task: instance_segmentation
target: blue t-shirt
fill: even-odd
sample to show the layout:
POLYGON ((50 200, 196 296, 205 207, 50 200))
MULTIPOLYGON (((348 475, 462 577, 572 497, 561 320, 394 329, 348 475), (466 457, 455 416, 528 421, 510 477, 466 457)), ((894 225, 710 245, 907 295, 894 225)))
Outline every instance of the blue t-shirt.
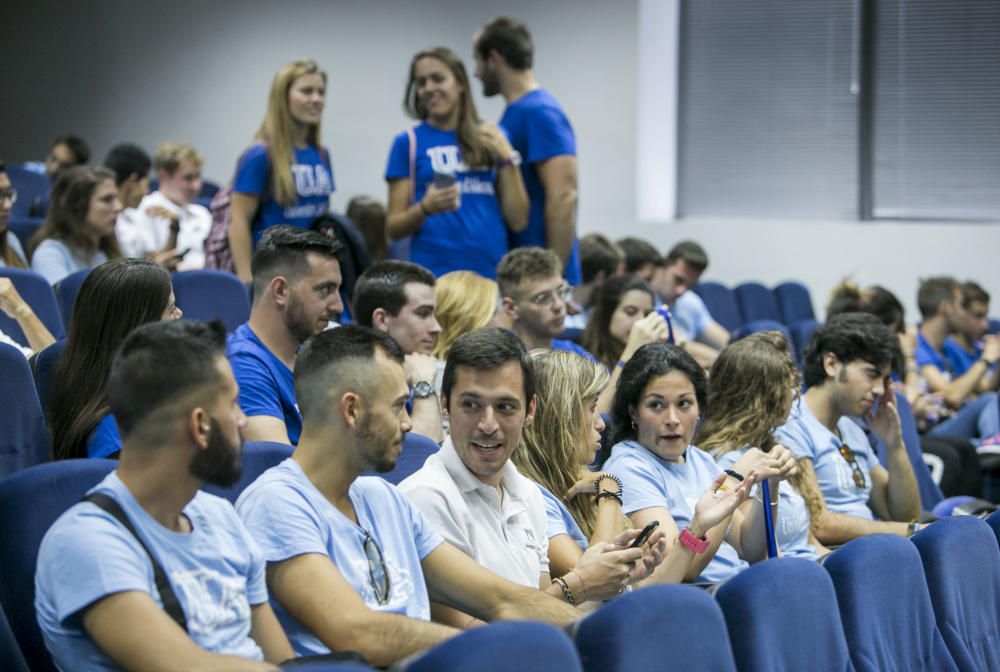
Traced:
POLYGON ((543 486, 538 484, 542 494, 545 505, 547 522, 546 529, 546 536, 550 539, 561 534, 567 534, 585 551, 590 544, 579 526, 568 509, 559 499, 543 486))
POLYGON ((295 202, 285 207, 274 199, 270 158, 267 147, 261 143, 255 143, 242 155, 234 180, 233 191, 256 196, 263 199, 259 204, 257 213, 252 224, 252 240, 255 247, 266 228, 279 224, 287 224, 308 229, 314 220, 328 211, 330 196, 335 188, 332 165, 319 148, 312 146, 294 148, 295 156, 291 171, 297 194, 295 202))
POLYGON ((584 348, 578 344, 570 340, 553 339, 551 346, 552 350, 573 352, 586 358, 592 361, 597 361, 595 357, 584 348))
MULTIPOLYGON (((263 660, 263 653, 251 636, 251 606, 267 602, 264 557, 231 506, 225 499, 199 491, 182 511, 192 525, 191 533, 179 533, 163 527, 142 508, 114 471, 92 490, 113 496, 163 568, 185 614, 189 635, 198 646, 210 652, 263 660)), ((135 537, 110 515, 92 503, 80 502, 64 513, 46 533, 39 550, 35 583, 35 610, 47 646, 60 670, 119 670, 84 631, 79 614, 82 609, 116 592, 135 591, 146 593, 162 606, 149 557, 135 537)))
MULTIPOLYGON (((417 145, 415 153, 415 199, 418 203, 433 183, 435 171, 454 173, 460 186, 461 204, 457 211, 437 213, 425 218, 420 229, 411 239, 410 260, 427 268, 437 276, 456 270, 468 270, 495 280, 497 263, 509 249, 506 226, 495 189, 497 177, 495 168, 471 168, 463 162, 455 131, 438 129, 425 122, 413 128, 417 145)), ((410 179, 408 133, 402 132, 395 137, 388 157, 385 180, 410 179)))
POLYGON ((873 519, 873 514, 868 505, 872 488, 871 469, 880 464, 864 432, 850 417, 844 416, 837 421, 837 428, 842 438, 838 438, 817 419, 803 398, 799 398, 794 405, 787 422, 775 432, 775 439, 793 453, 797 459, 811 459, 818 484, 825 500, 827 508, 837 513, 852 515, 866 519, 873 519), (846 444, 851 450, 864 477, 865 487, 860 487, 855 483, 852 466, 840 451, 841 444, 846 444))
MULTIPOLYGON (((808 508, 802 495, 788 481, 780 481, 779 488, 778 518, 775 522, 775 535, 783 557, 800 557, 808 559, 818 559, 818 554, 815 548, 809 544, 810 520, 808 508)), ((730 451, 718 457, 716 461, 722 470, 730 468, 747 452, 743 449, 730 451)))
MULTIPOLYGON (((545 205, 545 192, 535 164, 560 156, 577 156, 574 132, 568 118, 555 98, 544 89, 536 89, 513 101, 505 110, 499 125, 507 129, 512 146, 522 157, 522 176, 530 202, 529 226, 523 231, 511 234, 511 246, 547 246, 544 211, 545 205)), ((579 257, 578 241, 574 239, 572 252, 565 269, 565 277, 570 284, 577 285, 583 283, 579 257)))
MULTIPOLYGON (((709 454, 693 446, 688 447, 684 464, 665 461, 634 441, 624 441, 614 445, 611 456, 602 469, 619 477, 623 483, 623 512, 627 515, 643 509, 658 507, 667 508, 679 529, 687 528, 693 515, 695 505, 722 470, 709 454)), ((740 559, 735 548, 723 540, 711 561, 697 578, 699 582, 718 582, 729 578, 749 565, 740 559)))
POLYGON ((694 291, 686 291, 678 298, 670 308, 674 326, 679 327, 692 339, 697 339, 711 322, 712 318, 702 299, 694 291))
POLYGON ((922 333, 918 332, 917 337, 917 344, 915 350, 915 359, 918 366, 933 366, 941 371, 943 375, 950 380, 954 374, 949 360, 944 357, 942 353, 934 348, 925 337, 922 333))
POLYGON ((110 458, 121 451, 122 442, 115 418, 109 413, 102 418, 88 437, 86 447, 89 458, 110 458))
MULTIPOLYGON (((290 458, 268 470, 243 492, 236 504, 237 509, 262 551, 267 562, 277 563, 302 554, 313 553, 329 557, 341 575, 358 593, 370 609, 425 620, 431 619, 429 598, 420 562, 444 541, 442 537, 417 509, 393 486, 379 477, 359 477, 350 485, 349 496, 359 523, 353 523, 329 502, 315 487, 295 460, 290 458), (382 551, 389 580, 389 595, 387 604, 378 604, 364 547, 367 530, 382 551)), ((323 654, 330 651, 321 641, 287 613, 276 600, 272 600, 274 609, 297 655, 323 654)))
POLYGON ((956 377, 962 376, 982 357, 983 349, 983 344, 981 340, 974 343, 971 351, 967 350, 951 337, 947 337, 943 347, 943 353, 950 366, 951 369, 956 377))
POLYGON ((302 423, 295 397, 293 372, 265 346, 251 329, 248 323, 244 323, 231 334, 228 340, 226 353, 232 367, 235 378, 239 386, 239 403, 244 414, 249 417, 264 415, 278 418, 284 421, 291 444, 296 446, 300 435, 302 423))

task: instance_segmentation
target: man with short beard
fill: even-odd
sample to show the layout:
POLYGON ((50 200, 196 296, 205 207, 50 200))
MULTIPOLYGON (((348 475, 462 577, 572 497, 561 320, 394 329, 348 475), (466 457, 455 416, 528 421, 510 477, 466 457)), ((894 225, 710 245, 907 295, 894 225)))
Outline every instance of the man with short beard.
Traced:
POLYGON ((199 490, 205 482, 227 488, 240 478, 241 431, 246 421, 237 403, 238 389, 225 355, 223 325, 174 321, 145 324, 127 337, 114 360, 109 381, 109 400, 124 442, 117 468, 54 523, 40 545, 36 577, 36 613, 47 647, 60 669, 103 670, 115 667, 136 670, 192 669, 273 670, 272 664, 292 658, 293 652, 267 601, 264 559, 228 501, 199 490), (154 578, 154 557, 171 590, 166 592, 154 578), (167 606, 172 591, 181 616, 167 606))
POLYGON ((240 404, 248 419, 244 435, 247 441, 271 441, 293 445, 298 442, 302 421, 296 402, 292 372, 299 347, 310 337, 324 330, 333 315, 344 310, 339 291, 342 278, 337 255, 342 248, 339 242, 315 232, 287 225, 269 227, 255 250, 251 263, 254 300, 249 321, 238 327, 229 339, 227 354, 240 387, 240 404))

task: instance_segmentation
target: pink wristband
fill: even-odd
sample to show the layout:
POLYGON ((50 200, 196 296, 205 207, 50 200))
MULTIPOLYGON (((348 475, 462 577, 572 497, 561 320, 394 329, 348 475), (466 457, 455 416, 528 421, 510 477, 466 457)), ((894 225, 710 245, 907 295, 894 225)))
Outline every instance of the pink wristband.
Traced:
POLYGON ((705 538, 697 538, 688 528, 684 528, 679 535, 679 542, 695 553, 702 553, 708 548, 709 544, 708 540, 705 538))

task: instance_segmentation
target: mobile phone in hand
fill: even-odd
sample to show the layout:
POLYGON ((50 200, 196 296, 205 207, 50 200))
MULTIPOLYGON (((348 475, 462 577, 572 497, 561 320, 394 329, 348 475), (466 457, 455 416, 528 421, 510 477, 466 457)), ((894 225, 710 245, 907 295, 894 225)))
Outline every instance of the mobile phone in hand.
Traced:
POLYGON ((659 524, 659 520, 655 520, 647 524, 640 533, 630 545, 629 548, 636 548, 644 544, 649 537, 659 524))
POLYGON ((446 189, 456 184, 457 180, 455 173, 451 172, 441 172, 435 171, 433 182, 434 186, 439 189, 446 189))

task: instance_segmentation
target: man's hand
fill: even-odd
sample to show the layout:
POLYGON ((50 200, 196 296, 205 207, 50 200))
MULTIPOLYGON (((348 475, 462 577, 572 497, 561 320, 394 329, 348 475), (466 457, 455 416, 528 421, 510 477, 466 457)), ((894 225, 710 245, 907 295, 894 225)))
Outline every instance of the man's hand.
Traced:
POLYGON ((896 405, 896 397, 892 390, 891 382, 887 379, 884 386, 887 392, 879 399, 877 413, 869 412, 867 419, 871 428, 885 443, 887 448, 891 449, 902 445, 901 436, 901 424, 896 405))
MULTIPOLYGON (((636 565, 646 555, 643 548, 624 548, 613 543, 600 543, 591 546, 585 551, 578 564, 570 571, 575 571, 586 588, 585 599, 589 601, 609 599, 620 593, 630 581, 636 565)), ((620 535, 615 541, 623 539, 620 535)))
POLYGON ((180 221, 179 216, 162 206, 152 206, 146 209, 145 214, 151 217, 158 218, 162 218, 170 220, 171 233, 179 233, 180 221))
POLYGON ((991 366, 995 365, 1000 358, 1000 337, 993 335, 987 335, 984 340, 984 345, 982 357, 991 366))
POLYGON ((412 386, 418 382, 425 381, 434 384, 437 374, 438 361, 433 356, 417 353, 412 353, 405 356, 404 363, 404 370, 408 384, 412 386))
MULTIPOLYGON (((649 577, 653 572, 663 561, 667 549, 666 534, 662 529, 656 529, 639 548, 643 550, 643 555, 640 561, 636 562, 629 580, 630 584, 638 583, 649 577)), ((621 548, 627 548, 642 531, 638 528, 630 528, 614 539, 612 543, 621 548)))
POLYGON ((0 310, 10 317, 16 320, 19 316, 24 317, 23 313, 30 313, 31 309, 20 295, 10 278, 0 277, 0 310))

